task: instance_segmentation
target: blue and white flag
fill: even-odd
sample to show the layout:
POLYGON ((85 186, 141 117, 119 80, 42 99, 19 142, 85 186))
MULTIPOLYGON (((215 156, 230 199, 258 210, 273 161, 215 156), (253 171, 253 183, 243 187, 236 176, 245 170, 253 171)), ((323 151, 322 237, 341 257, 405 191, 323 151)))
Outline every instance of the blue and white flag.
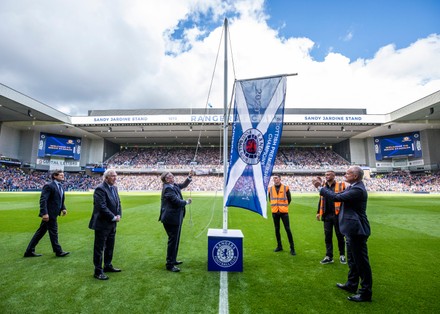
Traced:
POLYGON ((224 200, 224 205, 238 207, 253 211, 267 218, 267 190, 282 134, 286 88, 286 76, 239 81, 235 82, 235 101, 232 132, 230 161, 226 180, 224 200))

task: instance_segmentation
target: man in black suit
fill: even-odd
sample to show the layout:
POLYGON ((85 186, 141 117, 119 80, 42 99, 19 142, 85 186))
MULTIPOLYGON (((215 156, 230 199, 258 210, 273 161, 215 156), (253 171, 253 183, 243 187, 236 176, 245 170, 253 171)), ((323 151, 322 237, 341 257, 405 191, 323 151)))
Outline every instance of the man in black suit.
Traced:
POLYGON ((117 175, 114 169, 107 169, 103 175, 103 182, 96 187, 94 193, 94 207, 91 219, 89 225, 90 229, 95 230, 94 249, 93 261, 94 263, 94 278, 101 280, 106 280, 110 278, 104 272, 119 272, 122 270, 112 266, 112 261, 114 248, 117 223, 121 220, 122 211, 121 210, 121 204, 117 188, 115 185, 117 175))
MULTIPOLYGON (((316 219, 323 221, 324 229, 326 251, 326 255, 320 263, 323 264, 329 264, 334 262, 333 257, 333 228, 338 242, 339 258, 340 263, 346 264, 345 251, 345 242, 344 235, 340 232, 338 215, 341 207, 341 202, 337 202, 331 201, 322 196, 321 195, 318 205, 316 219)), ((337 182, 335 179, 335 173, 332 169, 325 172, 325 186, 337 193, 343 191, 345 188, 345 182, 337 182)))
POLYGON ((351 166, 346 172, 345 176, 345 181, 351 185, 339 194, 326 187, 322 187, 322 181, 320 177, 316 178, 312 180, 313 185, 319 189, 320 195, 338 202, 343 202, 341 208, 339 215, 339 224, 341 233, 345 235, 347 248, 347 256, 349 268, 347 283, 342 284, 337 282, 336 286, 341 289, 356 294, 348 297, 348 300, 358 302, 371 301, 372 295, 372 273, 369 261, 367 245, 367 241, 370 234, 370 227, 366 212, 368 194, 362 180, 364 173, 360 167, 356 166, 351 166), (358 290, 359 280, 361 288, 358 290))
POLYGON ((161 210, 159 219, 163 224, 168 236, 166 264, 166 269, 173 272, 179 272, 181 269, 175 266, 183 263, 177 260, 177 255, 179 246, 182 223, 185 215, 185 205, 190 204, 192 202, 191 198, 184 200, 181 193, 181 189, 186 188, 192 180, 192 175, 195 174, 191 171, 185 182, 179 184, 175 183, 173 174, 169 172, 166 172, 161 175, 161 180, 163 183, 163 187, 161 197, 161 210))
POLYGON ((46 233, 48 230, 53 251, 57 257, 66 257, 70 252, 63 251, 58 241, 58 228, 57 219, 60 215, 64 216, 68 213, 64 204, 65 196, 62 186, 62 182, 64 181, 64 172, 60 170, 56 170, 51 174, 52 182, 43 186, 40 198, 40 211, 39 215, 42 219, 40 226, 31 240, 24 254, 24 257, 37 257, 43 255, 35 253, 35 247, 46 233))

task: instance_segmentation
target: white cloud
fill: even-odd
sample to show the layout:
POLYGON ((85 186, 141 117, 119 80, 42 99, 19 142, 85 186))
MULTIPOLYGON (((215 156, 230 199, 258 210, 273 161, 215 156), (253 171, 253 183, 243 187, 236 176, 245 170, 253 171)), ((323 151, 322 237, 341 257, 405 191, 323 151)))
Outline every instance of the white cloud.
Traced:
MULTIPOLYGON (((237 79, 277 74, 298 72, 299 76, 288 78, 287 107, 312 108, 368 108, 369 113, 389 112, 440 89, 440 35, 433 35, 416 41, 408 47, 396 50, 392 45, 382 47, 371 60, 360 59, 350 63, 347 57, 330 51, 324 61, 318 63, 310 55, 316 44, 310 38, 281 38, 276 30, 270 28, 266 22, 268 17, 264 11, 264 1, 178 0, 153 1, 131 0, 108 1, 96 0, 57 1, 53 0, 3 0, 0 4, 0 82, 67 113, 85 115, 89 109, 185 108, 204 107, 206 102, 222 31, 222 22, 225 15, 229 16, 232 54, 229 62, 231 82, 235 73, 237 79), (190 22, 186 29, 180 29, 185 21, 190 22), (182 35, 178 38, 172 36, 178 33, 182 35), (211 25, 205 25, 207 17, 211 25)), ((215 107, 223 106, 223 47, 220 47, 220 58, 217 65, 215 79, 209 102, 215 107)), ((353 36, 350 30, 346 38, 353 36)))
POLYGON ((354 32, 351 30, 349 30, 345 35, 342 40, 347 42, 352 40, 354 36, 354 32))

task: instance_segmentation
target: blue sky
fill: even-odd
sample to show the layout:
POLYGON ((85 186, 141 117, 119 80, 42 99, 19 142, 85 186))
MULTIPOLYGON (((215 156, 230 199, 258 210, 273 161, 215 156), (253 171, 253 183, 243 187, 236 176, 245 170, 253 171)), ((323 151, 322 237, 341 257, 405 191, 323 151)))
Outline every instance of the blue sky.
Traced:
POLYGON ((426 37, 431 34, 440 32, 440 0, 395 0, 327 1, 323 0, 301 1, 295 0, 291 1, 269 0, 266 3, 266 10, 270 18, 267 23, 275 29, 279 29, 280 35, 284 37, 307 37, 313 40, 318 46, 311 53, 316 60, 322 61, 329 51, 339 52, 353 60, 360 58, 372 58, 379 48, 389 44, 395 44, 397 48, 406 47, 418 39, 426 37))
POLYGON ((58 110, 73 115, 85 115, 91 109, 186 108, 204 108, 208 102, 214 107, 223 107, 223 82, 221 61, 215 65, 215 60, 222 60, 221 52, 217 54, 220 43, 224 18, 228 16, 231 46, 229 81, 230 91, 234 80, 285 73, 300 73, 295 77, 288 77, 286 107, 307 108, 365 108, 369 114, 390 112, 440 90, 440 1, 418 0, 321 1, 271 0, 116 0, 110 1, 92 0, 59 1, 55 0, 1 0, 0 8, 0 82, 58 110))

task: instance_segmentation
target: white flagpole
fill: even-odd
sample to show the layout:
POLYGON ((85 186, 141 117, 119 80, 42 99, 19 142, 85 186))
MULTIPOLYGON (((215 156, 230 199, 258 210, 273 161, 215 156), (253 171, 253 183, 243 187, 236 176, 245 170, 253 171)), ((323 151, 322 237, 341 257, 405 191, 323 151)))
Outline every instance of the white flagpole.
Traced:
MULTIPOLYGON (((224 31, 225 35, 224 38, 225 42, 224 47, 224 102, 223 143, 223 161, 224 165, 223 174, 224 180, 223 191, 223 195, 226 190, 226 178, 228 166, 227 159, 228 161, 228 108, 227 93, 228 71, 228 56, 227 52, 228 32, 228 21, 225 17, 224 24, 224 31)), ((225 271, 220 271, 220 281, 219 304, 219 314, 229 314, 228 293, 228 273, 225 271)), ((226 205, 224 205, 223 210, 223 234, 228 234, 228 210, 226 205)), ((225 204, 224 199, 222 204, 225 204)))
MULTIPOLYGON (((223 192, 227 191, 226 190, 226 178, 228 166, 228 121, 228 96, 227 92, 228 74, 228 53, 227 49, 228 35, 228 21, 225 17, 224 24, 224 35, 225 33, 224 39, 225 43, 224 46, 224 108, 223 141, 223 158, 224 168, 223 173, 224 181, 223 192)), ((227 206, 224 205, 223 212, 223 233, 227 233, 228 225, 228 213, 227 206)))

